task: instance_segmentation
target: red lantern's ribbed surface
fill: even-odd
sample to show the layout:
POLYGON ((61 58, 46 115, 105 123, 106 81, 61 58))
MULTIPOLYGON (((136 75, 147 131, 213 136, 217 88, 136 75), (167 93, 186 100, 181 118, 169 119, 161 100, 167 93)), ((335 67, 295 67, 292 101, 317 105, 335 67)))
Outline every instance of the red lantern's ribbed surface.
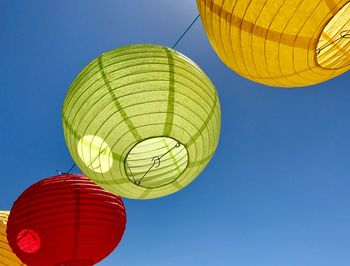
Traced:
POLYGON ((120 241, 125 230, 126 218, 125 209, 121 198, 104 190, 82 175, 61 175, 45 179, 29 187, 16 201, 12 207, 7 226, 7 236, 11 247, 18 257, 29 266, 54 266, 58 265, 81 266, 91 266, 108 256, 116 247, 120 241))

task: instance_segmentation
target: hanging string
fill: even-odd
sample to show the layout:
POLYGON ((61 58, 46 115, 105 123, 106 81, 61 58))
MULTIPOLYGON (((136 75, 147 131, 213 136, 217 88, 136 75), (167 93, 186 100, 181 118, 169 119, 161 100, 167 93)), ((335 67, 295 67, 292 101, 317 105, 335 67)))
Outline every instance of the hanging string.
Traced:
POLYGON ((61 175, 64 174, 70 174, 70 173, 76 166, 75 162, 70 169, 66 172, 62 172, 58 170, 56 170, 57 173, 61 175))
MULTIPOLYGON (((89 167, 95 170, 96 169, 99 167, 92 167, 93 163, 99 158, 99 156, 105 152, 107 148, 104 149, 100 152, 99 153, 95 158, 95 159, 91 161, 88 165, 88 167, 89 167)), ((75 162, 70 169, 66 172, 63 173, 57 170, 55 171, 58 172, 60 174, 70 174, 70 173, 76 166, 75 162)))
POLYGON ((189 26, 180 37, 172 47, 172 49, 176 49, 175 48, 183 38, 188 32, 192 27, 198 19, 201 16, 199 15, 198 15, 189 26))
POLYGON ((68 170, 67 174, 71 174, 70 173, 76 166, 75 162, 69 170, 68 170))

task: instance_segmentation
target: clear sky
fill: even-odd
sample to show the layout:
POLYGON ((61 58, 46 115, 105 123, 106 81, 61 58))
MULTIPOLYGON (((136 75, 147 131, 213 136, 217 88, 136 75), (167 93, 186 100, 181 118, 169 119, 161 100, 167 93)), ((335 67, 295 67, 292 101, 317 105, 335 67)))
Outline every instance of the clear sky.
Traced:
MULTIPOLYGON (((244 79, 228 69, 218 58, 211 48, 199 20, 177 49, 198 63, 215 84, 221 100, 222 112, 222 134, 217 152, 206 170, 189 186, 180 192, 161 199, 145 201, 125 200, 128 217, 127 229, 120 245, 113 254, 99 265, 104 266, 327 266, 350 266, 350 121, 350 74, 345 74, 331 81, 316 86, 297 89, 278 89, 256 84, 244 79)), ((8 209, 23 190, 39 180, 56 174, 55 169, 65 171, 73 164, 65 144, 61 122, 61 108, 66 91, 76 75, 88 62, 104 51, 128 44, 148 43, 172 46, 176 40, 198 13, 194 0, 62 0, 58 1, 36 0, 0 0, 0 138, 1 142, 0 209, 8 209)))

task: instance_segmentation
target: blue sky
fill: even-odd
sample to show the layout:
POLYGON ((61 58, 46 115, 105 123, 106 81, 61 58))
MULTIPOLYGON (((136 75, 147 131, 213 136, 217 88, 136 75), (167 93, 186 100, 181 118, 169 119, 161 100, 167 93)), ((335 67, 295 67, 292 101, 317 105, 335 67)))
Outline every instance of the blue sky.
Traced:
MULTIPOLYGON (((200 65, 216 86, 221 100, 222 114, 222 133, 217 153, 207 168, 197 180, 179 193, 160 199, 147 201, 125 200, 128 217, 127 229, 123 240, 114 253, 99 265, 145 266, 350 266, 350 175, 350 127, 349 118, 350 106, 349 73, 317 86, 291 90, 266 87, 243 79, 223 65, 211 48, 199 20, 177 48, 200 65)), ((61 108, 66 91, 76 75, 88 62, 104 51, 127 44, 150 43, 171 46, 198 13, 194 0, 134 0, 122 1, 110 0, 12 1, 0 0, 0 99, 0 136, 1 142, 0 209, 9 209, 13 202, 24 189, 43 178, 56 174, 55 169, 66 170, 73 164, 65 145, 61 123, 61 108)))

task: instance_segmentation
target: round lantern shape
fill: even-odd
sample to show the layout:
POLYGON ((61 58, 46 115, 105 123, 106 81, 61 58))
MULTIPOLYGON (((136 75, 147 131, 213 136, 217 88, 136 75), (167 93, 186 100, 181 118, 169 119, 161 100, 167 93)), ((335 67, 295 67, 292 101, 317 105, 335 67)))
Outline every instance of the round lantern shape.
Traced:
POLYGON ((213 155, 218 143, 220 128, 220 106, 217 93, 212 83, 201 69, 187 57, 167 47, 151 45, 133 45, 112 50, 101 55, 88 64, 76 78, 66 96, 63 108, 63 124, 66 143, 74 160, 85 175, 104 188, 119 195, 130 198, 145 199, 160 197, 176 192, 194 180, 205 167, 213 155))
POLYGON ((0 265, 5 266, 23 266, 26 264, 23 264, 12 250, 8 243, 6 231, 7 226, 7 222, 9 214, 9 212, 7 211, 0 211, 0 265))
POLYGON ((7 226, 7 238, 12 249, 23 262, 30 266, 51 266, 55 265, 70 266, 92 266, 106 257, 115 249, 122 237, 125 228, 126 220, 125 208, 120 197, 106 191, 101 188, 82 175, 71 175, 65 174, 43 180, 29 187, 16 201, 12 207, 7 226))
POLYGON ((296 87, 316 84, 337 76, 350 69, 350 4, 349 0, 251 0, 197 0, 198 6, 204 27, 211 43, 216 52, 224 63, 239 74, 251 80, 268 85, 284 87, 296 87))

